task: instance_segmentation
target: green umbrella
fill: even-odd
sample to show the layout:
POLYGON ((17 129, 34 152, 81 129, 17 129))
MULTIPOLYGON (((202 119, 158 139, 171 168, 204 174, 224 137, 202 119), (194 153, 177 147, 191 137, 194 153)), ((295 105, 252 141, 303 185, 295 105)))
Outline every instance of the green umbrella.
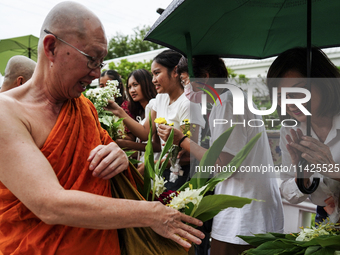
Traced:
MULTIPOLYGON (((288 49, 298 46, 307 47, 307 0, 204 0, 175 0, 165 10, 146 35, 145 40, 151 41, 176 50, 187 56, 188 54, 197 55, 216 54, 222 57, 249 58, 260 59, 274 56, 288 49)), ((312 0, 312 28, 311 41, 314 46, 325 48, 340 45, 340 34, 337 30, 340 26, 339 12, 340 8, 340 1, 334 0, 312 0)))
POLYGON ((37 50, 38 42, 39 38, 32 35, 27 35, 25 36, 5 39, 1 39, 0 42, 0 72, 3 76, 5 68, 9 59, 14 56, 17 55, 23 55, 28 57, 35 61, 37 61, 37 50))
MULTIPOLYGON (((176 50, 188 57, 189 71, 191 77, 193 73, 191 61, 193 55, 205 55, 212 54, 224 57, 250 58, 261 59, 277 55, 284 51, 297 46, 306 47, 311 52, 311 45, 321 48, 340 46, 340 34, 336 30, 340 25, 339 15, 340 5, 340 0, 222 0, 174 0, 158 19, 147 34, 145 40, 151 41, 176 50)), ((298 172, 298 185, 301 191, 308 194, 312 193, 318 187, 318 179, 314 179, 310 189, 306 189, 303 185, 303 172, 298 172)), ((311 118, 307 115, 307 135, 311 134, 311 118)), ((308 53, 308 68, 307 73, 310 78, 311 57, 308 53)), ((310 101, 306 107, 310 110, 310 101)), ((301 162, 302 166, 307 162, 301 162)))

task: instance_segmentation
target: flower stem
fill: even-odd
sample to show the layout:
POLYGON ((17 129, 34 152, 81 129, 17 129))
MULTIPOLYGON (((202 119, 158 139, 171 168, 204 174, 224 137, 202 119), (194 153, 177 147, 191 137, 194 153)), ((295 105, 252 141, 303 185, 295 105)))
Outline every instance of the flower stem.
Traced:
POLYGON ((156 182, 154 179, 152 194, 152 201, 154 201, 155 196, 156 182))

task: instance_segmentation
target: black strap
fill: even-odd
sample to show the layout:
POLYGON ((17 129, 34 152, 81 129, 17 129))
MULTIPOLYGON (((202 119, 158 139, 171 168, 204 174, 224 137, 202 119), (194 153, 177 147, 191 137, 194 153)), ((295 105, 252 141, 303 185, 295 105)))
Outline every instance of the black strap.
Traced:
POLYGON ((298 163, 297 176, 297 185, 300 191, 305 194, 310 194, 314 192, 318 187, 320 180, 320 178, 313 178, 312 184, 307 189, 304 185, 304 171, 303 173, 305 166, 309 163, 304 159, 303 159, 298 163))
POLYGON ((185 139, 186 137, 187 139, 187 137, 185 134, 181 139, 178 144, 179 147, 182 147, 180 146, 181 144, 185 139))

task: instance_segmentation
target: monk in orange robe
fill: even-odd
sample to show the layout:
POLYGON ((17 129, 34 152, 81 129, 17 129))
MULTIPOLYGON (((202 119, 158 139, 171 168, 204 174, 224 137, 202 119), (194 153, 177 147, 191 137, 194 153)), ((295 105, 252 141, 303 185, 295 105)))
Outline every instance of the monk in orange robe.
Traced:
POLYGON ((190 241, 199 244, 203 234, 185 223, 201 225, 201 222, 157 202, 138 201, 111 197, 111 191, 108 179, 114 176, 119 177, 129 164, 125 154, 108 136, 100 127, 95 109, 91 103, 81 95, 87 85, 94 79, 99 77, 101 62, 107 53, 107 41, 101 22, 94 14, 82 5, 72 2, 62 2, 54 7, 47 16, 42 26, 38 50, 37 66, 31 79, 20 87, 0 94, 0 254, 83 254, 120 254, 119 242, 116 229, 125 229, 149 227, 158 234, 172 240, 185 247, 190 247, 190 241))
MULTIPOLYGON (((0 250, 5 254, 43 254, 120 254, 117 230, 97 230, 71 227, 63 225, 47 225, 35 215, 0 182, 0 197, 2 201, 0 205, 0 250)), ((87 157, 94 148, 101 144, 107 144, 113 141, 106 132, 101 128, 99 122, 95 122, 96 111, 93 105, 83 95, 79 98, 70 100, 63 105, 56 123, 43 146, 41 151, 53 168, 62 188, 69 190, 79 190, 107 197, 111 197, 109 182, 103 179, 93 177, 92 172, 88 170, 90 162, 87 161, 87 157)))

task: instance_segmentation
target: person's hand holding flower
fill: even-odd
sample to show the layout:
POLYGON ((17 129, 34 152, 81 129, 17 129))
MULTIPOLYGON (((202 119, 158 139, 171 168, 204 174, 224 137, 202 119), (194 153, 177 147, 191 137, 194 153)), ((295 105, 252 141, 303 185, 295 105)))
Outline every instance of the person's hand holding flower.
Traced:
POLYGON ((184 134, 179 130, 169 125, 160 124, 158 127, 157 132, 157 133, 159 136, 163 141, 167 141, 168 138, 172 129, 174 130, 174 135, 173 144, 178 145, 179 141, 183 138, 184 134))

